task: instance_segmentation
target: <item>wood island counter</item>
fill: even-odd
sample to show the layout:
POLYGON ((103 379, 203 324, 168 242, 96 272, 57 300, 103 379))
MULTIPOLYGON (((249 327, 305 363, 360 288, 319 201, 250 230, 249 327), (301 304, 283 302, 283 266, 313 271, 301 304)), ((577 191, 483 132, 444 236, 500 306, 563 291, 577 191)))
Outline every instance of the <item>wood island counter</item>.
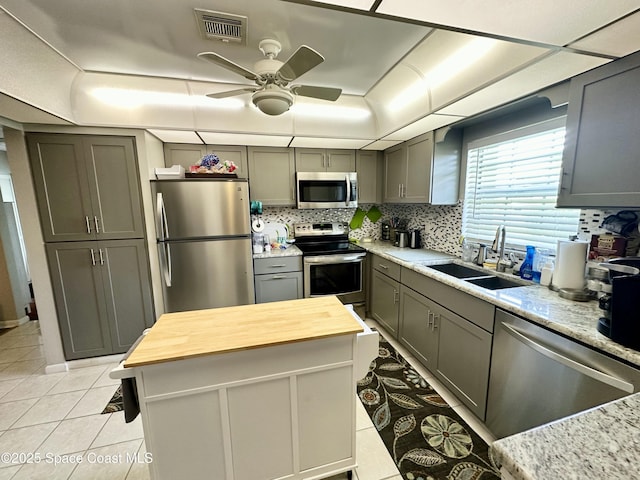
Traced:
POLYGON ((147 450, 154 460, 149 464, 152 480, 194 479, 231 480, 321 479, 355 468, 355 419, 356 381, 363 377, 378 351, 378 334, 370 330, 349 307, 345 307, 336 297, 331 296, 243 306, 163 314, 124 362, 124 371, 135 377, 147 450))

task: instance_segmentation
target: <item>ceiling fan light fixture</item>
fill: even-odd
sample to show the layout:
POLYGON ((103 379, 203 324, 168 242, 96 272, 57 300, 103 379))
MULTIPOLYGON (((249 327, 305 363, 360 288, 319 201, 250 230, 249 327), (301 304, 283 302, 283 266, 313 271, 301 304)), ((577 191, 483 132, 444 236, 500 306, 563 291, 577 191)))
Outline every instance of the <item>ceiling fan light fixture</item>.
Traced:
POLYGON ((268 115, 275 116, 280 115, 288 111, 293 103, 293 98, 292 94, 285 90, 283 90, 270 88, 253 94, 252 101, 259 110, 268 115))

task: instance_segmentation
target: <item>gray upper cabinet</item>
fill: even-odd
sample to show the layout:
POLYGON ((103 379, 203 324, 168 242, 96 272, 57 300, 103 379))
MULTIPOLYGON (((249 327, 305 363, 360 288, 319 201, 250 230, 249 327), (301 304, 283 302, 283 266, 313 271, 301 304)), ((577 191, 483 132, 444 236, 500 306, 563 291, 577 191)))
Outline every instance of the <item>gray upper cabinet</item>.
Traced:
POLYGON ((57 134, 28 134, 27 139, 41 222, 45 241, 69 241, 144 237, 138 173, 133 137, 93 136, 57 134))
POLYGON ((247 146, 221 145, 187 144, 167 143, 163 144, 164 152, 164 162, 166 167, 170 167, 173 165, 180 165, 184 167, 186 171, 189 171, 190 166, 194 165, 206 154, 215 154, 222 160, 232 161, 237 167, 236 173, 239 178, 248 178, 247 146))
POLYGON ((170 167, 173 165, 180 165, 184 167, 186 171, 189 171, 189 167, 196 164, 207 152, 206 149, 206 145, 202 144, 163 143, 164 155, 164 163, 166 167, 170 167))
POLYGON ((303 172, 351 172, 356 171, 356 157, 355 150, 295 148, 296 167, 296 171, 303 172))
POLYGON ((382 199, 382 158, 380 152, 376 151, 368 151, 358 150, 356 153, 356 170, 358 182, 358 203, 381 203, 382 199))
POLYGON ((457 132, 443 136, 439 143, 434 144, 434 132, 429 132, 384 151, 384 180, 383 203, 410 203, 455 204, 458 199, 458 194, 460 154, 460 136, 457 132))
POLYGON ((640 176, 638 172, 640 165, 640 131, 638 120, 640 109, 640 52, 638 52, 575 77, 571 80, 562 171, 557 203, 558 207, 638 207, 640 203, 640 176))
POLYGON ((392 155, 385 156, 385 193, 384 202, 389 203, 429 203, 431 186, 431 171, 433 155, 433 134, 430 132, 403 143, 398 149, 392 151, 392 155))
POLYGON ((290 148, 270 147, 248 147, 248 154, 250 200, 261 201, 264 205, 281 206, 295 206, 295 165, 294 150, 290 148))
POLYGON ((46 245, 46 249, 56 301, 59 325, 66 359, 70 360, 126 352, 145 329, 153 324, 154 316, 152 305, 149 271, 144 240, 126 240, 50 243, 46 245))

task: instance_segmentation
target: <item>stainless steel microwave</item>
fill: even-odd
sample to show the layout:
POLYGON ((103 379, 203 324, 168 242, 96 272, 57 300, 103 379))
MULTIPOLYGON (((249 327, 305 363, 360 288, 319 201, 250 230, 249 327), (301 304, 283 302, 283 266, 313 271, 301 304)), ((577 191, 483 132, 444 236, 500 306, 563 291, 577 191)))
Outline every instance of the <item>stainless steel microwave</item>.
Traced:
POLYGON ((354 172, 296 172, 296 188, 297 208, 302 209, 327 208, 353 208, 357 207, 357 174, 354 172))

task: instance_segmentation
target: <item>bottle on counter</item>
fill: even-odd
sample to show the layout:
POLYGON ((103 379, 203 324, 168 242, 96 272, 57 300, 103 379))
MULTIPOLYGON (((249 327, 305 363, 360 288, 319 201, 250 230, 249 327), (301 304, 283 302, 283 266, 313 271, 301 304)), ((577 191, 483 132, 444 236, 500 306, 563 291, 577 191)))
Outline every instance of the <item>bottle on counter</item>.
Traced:
POLYGON ((520 269, 520 274, 521 278, 528 280, 533 280, 533 264, 535 253, 535 246, 526 246, 527 251, 526 256, 524 260, 520 269))
POLYGON ((551 260, 547 260, 547 261, 541 270, 540 281, 540 285, 545 286, 550 285, 553 273, 554 268, 554 264, 551 260))

